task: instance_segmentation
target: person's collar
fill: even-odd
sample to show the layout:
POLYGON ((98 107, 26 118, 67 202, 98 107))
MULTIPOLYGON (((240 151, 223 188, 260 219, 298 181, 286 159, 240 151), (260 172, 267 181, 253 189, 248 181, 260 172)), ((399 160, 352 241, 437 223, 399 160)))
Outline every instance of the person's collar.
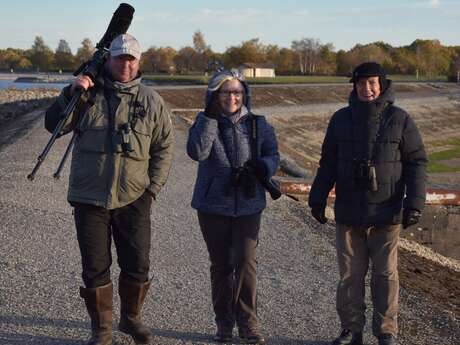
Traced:
POLYGON ((229 115, 222 114, 222 117, 227 118, 233 123, 235 124, 239 121, 246 115, 249 113, 249 112, 246 106, 243 105, 239 110, 233 114, 229 115))
POLYGON ((137 90, 141 82, 142 76, 143 75, 139 72, 137 76, 132 80, 128 82, 121 82, 113 80, 111 73, 106 69, 104 75, 104 85, 106 88, 110 88, 121 92, 132 93, 137 93, 137 90))

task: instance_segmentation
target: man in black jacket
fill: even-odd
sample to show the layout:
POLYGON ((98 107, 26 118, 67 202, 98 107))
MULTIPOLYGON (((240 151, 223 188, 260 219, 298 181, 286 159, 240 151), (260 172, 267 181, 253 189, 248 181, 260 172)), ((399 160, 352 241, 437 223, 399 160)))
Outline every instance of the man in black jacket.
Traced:
POLYGON ((313 217, 322 224, 326 223, 325 209, 329 192, 335 184, 336 193, 335 210, 336 230, 336 241, 340 278, 337 291, 337 310, 341 321, 342 331, 339 337, 333 341, 332 345, 361 345, 363 328, 365 323, 364 282, 370 260, 372 264, 371 289, 373 308, 373 333, 378 339, 380 345, 396 345, 399 280, 397 268, 397 251, 400 227, 406 228, 418 222, 425 202, 425 180, 427 159, 423 143, 416 125, 404 110, 393 105, 394 97, 392 85, 381 65, 369 61, 355 68, 351 81, 354 86, 349 99, 349 106, 338 111, 331 118, 323 144, 319 167, 309 197, 309 203, 313 217))

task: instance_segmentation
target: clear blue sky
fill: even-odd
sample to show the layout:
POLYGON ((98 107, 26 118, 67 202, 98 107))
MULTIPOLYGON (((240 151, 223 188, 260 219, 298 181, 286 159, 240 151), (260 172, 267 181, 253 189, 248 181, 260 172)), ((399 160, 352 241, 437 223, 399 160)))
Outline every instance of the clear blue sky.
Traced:
MULTIPOLYGON (((259 38, 265 44, 276 44, 282 47, 290 47, 292 40, 310 37, 318 39, 323 43, 332 43, 336 49, 349 49, 358 43, 364 44, 375 41, 383 41, 395 46, 408 45, 416 39, 439 39, 443 45, 460 45, 460 0, 382 0, 376 1, 330 0, 316 1, 282 0, 232 0, 228 1, 184 0, 132 0, 127 2, 135 8, 134 18, 129 31, 138 38, 144 50, 152 46, 170 46, 176 49, 192 44, 193 31, 202 30, 207 43, 214 51, 223 52, 227 48, 253 38, 259 38)), ((36 35, 42 36, 48 46, 54 50, 57 46, 59 39, 66 39, 74 54, 84 38, 88 36, 95 44, 100 40, 115 10, 122 1, 104 0, 81 0, 77 1, 55 0, 0 0, 1 9, 0 14, 0 48, 14 47, 23 49, 30 48, 36 35)))

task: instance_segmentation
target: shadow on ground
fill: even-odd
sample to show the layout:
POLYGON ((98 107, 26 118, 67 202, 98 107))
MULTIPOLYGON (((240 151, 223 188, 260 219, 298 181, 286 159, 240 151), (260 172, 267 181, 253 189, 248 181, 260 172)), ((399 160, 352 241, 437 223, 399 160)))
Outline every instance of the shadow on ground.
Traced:
MULTIPOLYGON (((68 334, 69 329, 78 329, 89 334, 89 323, 85 321, 58 319, 27 317, 0 315, 0 344, 7 344, 16 345, 31 344, 64 345, 83 344, 86 340, 85 336, 78 335, 78 339, 74 339, 41 335, 25 334, 26 330, 14 333, 10 331, 1 330, 2 326, 16 326, 13 328, 24 327, 30 331, 31 327, 36 330, 42 328, 56 328, 56 334, 61 329, 66 329, 68 334)), ((171 330, 157 329, 151 329, 155 338, 162 338, 172 340, 176 340, 180 343, 190 343, 194 344, 213 343, 212 338, 213 334, 194 332, 187 332, 171 330)), ((326 345, 329 343, 322 341, 289 338, 280 336, 274 336, 272 337, 267 337, 267 344, 288 345, 326 345)), ((116 324, 114 324, 114 345, 129 344, 129 338, 116 330, 116 324)), ((243 344, 235 335, 233 342, 235 344, 243 344)))

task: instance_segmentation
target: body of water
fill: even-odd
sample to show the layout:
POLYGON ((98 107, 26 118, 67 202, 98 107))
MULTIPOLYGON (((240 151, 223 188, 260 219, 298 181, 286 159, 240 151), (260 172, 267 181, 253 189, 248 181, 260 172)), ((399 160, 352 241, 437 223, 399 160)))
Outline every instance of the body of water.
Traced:
POLYGON ((61 89, 67 85, 69 84, 64 83, 23 83, 19 82, 17 83, 12 80, 4 79, 6 80, 0 80, 0 89, 13 88, 24 90, 27 89, 45 88, 48 89, 61 89))

